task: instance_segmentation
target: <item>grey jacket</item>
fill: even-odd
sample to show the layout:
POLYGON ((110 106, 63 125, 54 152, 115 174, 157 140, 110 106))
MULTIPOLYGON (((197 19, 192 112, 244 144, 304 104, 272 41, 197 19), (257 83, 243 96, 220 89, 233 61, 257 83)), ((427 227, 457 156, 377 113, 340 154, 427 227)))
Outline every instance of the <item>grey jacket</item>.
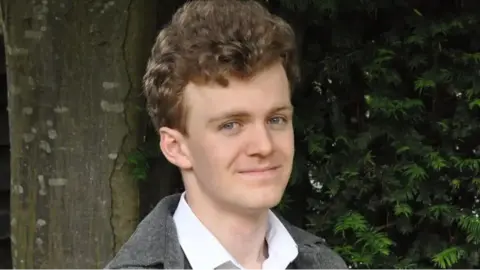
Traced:
MULTIPOLYGON (((183 252, 178 240, 176 229, 173 218, 173 214, 177 206, 180 199, 180 194, 175 194, 162 199, 152 211, 141 221, 136 230, 130 238, 124 245, 113 259, 106 267, 108 269, 131 268, 170 269, 192 269, 183 252)), ((289 224, 280 218, 298 245, 299 253, 293 264, 288 268, 303 269, 347 269, 346 264, 339 255, 327 247, 324 240, 289 224)))

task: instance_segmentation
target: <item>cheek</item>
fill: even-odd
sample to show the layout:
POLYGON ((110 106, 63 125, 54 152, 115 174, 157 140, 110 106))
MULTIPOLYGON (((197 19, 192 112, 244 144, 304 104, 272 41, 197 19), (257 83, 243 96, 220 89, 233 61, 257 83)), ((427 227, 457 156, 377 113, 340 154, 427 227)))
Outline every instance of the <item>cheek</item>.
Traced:
POLYGON ((209 152, 207 152, 215 162, 223 167, 229 167, 233 164, 237 157, 240 150, 240 146, 238 140, 234 140, 222 138, 216 138, 216 140, 212 143, 208 149, 205 150, 209 152))
POLYGON ((220 138, 216 136, 206 136, 201 140, 197 141, 192 149, 192 156, 194 160, 193 162, 199 166, 213 167, 216 171, 222 168, 230 167, 234 161, 237 155, 239 147, 237 142, 234 140, 229 140, 224 138, 220 138))
POLYGON ((282 132, 281 134, 277 134, 274 138, 275 138, 278 149, 282 151, 283 153, 288 154, 293 153, 294 149, 294 138, 293 131, 290 131, 286 132, 282 132))

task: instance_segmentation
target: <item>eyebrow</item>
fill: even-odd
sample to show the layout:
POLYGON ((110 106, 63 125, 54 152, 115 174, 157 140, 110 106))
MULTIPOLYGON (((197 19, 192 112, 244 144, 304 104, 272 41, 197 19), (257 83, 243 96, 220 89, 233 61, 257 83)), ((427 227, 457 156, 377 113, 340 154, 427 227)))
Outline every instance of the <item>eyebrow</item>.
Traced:
MULTIPOLYGON (((247 118, 251 115, 248 112, 240 110, 231 110, 233 111, 228 111, 221 114, 213 117, 208 120, 208 123, 212 123, 217 122, 224 119, 233 118, 247 118)), ((292 105, 282 105, 284 106, 280 106, 272 108, 269 112, 269 114, 278 113, 276 112, 285 111, 289 111, 293 112, 294 109, 292 105)))

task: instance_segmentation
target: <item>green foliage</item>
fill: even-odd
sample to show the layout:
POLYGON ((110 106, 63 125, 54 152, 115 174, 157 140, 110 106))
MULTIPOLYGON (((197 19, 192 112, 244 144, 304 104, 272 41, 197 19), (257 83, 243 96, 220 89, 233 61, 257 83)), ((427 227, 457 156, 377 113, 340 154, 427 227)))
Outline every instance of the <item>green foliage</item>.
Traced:
POLYGON ((141 151, 137 150, 133 152, 128 156, 128 158, 127 162, 130 166, 131 170, 131 174, 135 180, 140 181, 146 180, 147 178, 148 171, 149 167, 149 164, 145 154, 141 151))
POLYGON ((480 243, 480 219, 477 213, 475 217, 466 215, 461 216, 459 221, 459 225, 467 234, 467 242, 472 243, 475 245, 479 245, 480 243))
POLYGON ((342 216, 339 218, 334 230, 335 233, 342 232, 344 232, 349 229, 353 230, 355 232, 363 232, 367 231, 368 227, 367 228, 367 223, 364 217, 358 213, 347 213, 346 215, 342 216))
POLYGON ((150 159, 157 157, 161 154, 160 153, 158 145, 158 139, 155 135, 154 139, 150 139, 142 144, 141 147, 132 152, 128 154, 127 159, 127 163, 130 168, 132 177, 137 181, 143 181, 147 179, 150 167, 150 159))
POLYGON ((282 212, 298 212, 304 219, 304 226, 327 240, 352 268, 480 268, 480 222, 478 217, 480 180, 480 2, 472 0, 463 1, 303 0, 269 0, 267 4, 292 22, 301 40, 303 83, 293 97, 296 108, 295 128, 297 145, 293 180, 287 191, 287 200, 282 202, 282 212), (295 208, 294 205, 308 205, 306 210, 295 208))
POLYGON ((351 232, 353 236, 358 240, 352 245, 348 245, 337 248, 337 251, 346 255, 351 258, 354 258, 356 263, 360 265, 371 266, 376 255, 388 255, 390 252, 389 248, 393 243, 385 234, 370 226, 362 215, 358 213, 351 212, 339 217, 334 229, 335 234, 341 233, 344 238, 346 237, 346 233, 351 232))
POLYGON ((433 261, 437 267, 438 266, 439 266, 444 269, 447 268, 451 267, 457 263, 464 255, 465 257, 465 251, 462 249, 458 247, 450 247, 437 254, 433 257, 433 261))

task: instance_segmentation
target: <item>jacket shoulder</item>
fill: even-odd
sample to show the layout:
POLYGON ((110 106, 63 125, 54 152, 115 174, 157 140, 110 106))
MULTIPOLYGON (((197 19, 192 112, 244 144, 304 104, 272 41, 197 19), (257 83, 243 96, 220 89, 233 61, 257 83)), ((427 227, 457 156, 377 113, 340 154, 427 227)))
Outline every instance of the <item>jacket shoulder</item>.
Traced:
POLYGON ((288 228, 292 236, 297 243, 299 250, 299 254, 296 263, 297 268, 302 269, 348 269, 347 265, 340 255, 328 246, 327 242, 322 238, 295 226, 289 225, 288 228))
POLYGON ((154 267, 153 268, 151 267, 135 266, 127 266, 111 267, 112 263, 110 263, 102 269, 105 270, 164 270, 164 269, 163 265, 157 265, 154 267))
MULTIPOLYGON (((312 255, 314 263, 316 269, 348 269, 347 265, 341 256, 336 252, 324 243, 320 243, 315 245, 316 246, 312 249, 316 251, 312 255)), ((308 256, 308 252, 304 255, 308 256)))

